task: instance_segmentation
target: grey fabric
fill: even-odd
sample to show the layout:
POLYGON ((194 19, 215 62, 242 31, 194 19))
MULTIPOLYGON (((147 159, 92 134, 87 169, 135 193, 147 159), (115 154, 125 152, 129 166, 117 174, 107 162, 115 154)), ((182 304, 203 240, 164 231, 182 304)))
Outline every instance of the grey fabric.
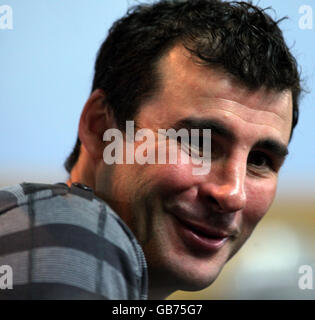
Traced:
POLYGON ((93 192, 76 186, 69 188, 64 184, 49 185, 25 183, 14 187, 8 187, 0 190, 0 265, 10 265, 13 270, 13 289, 0 290, 0 299, 147 299, 147 269, 143 251, 131 231, 111 208, 98 198, 94 196, 93 192))

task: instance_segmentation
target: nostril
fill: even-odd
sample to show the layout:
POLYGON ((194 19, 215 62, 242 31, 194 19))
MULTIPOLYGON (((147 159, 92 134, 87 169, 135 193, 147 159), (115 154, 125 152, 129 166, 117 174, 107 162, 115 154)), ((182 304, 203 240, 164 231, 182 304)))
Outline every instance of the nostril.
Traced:
POLYGON ((208 197, 204 197, 201 201, 203 204, 211 213, 213 215, 217 213, 220 214, 226 212, 226 210, 215 197, 211 196, 206 196, 208 197))
POLYGON ((206 200, 208 205, 215 209, 215 210, 219 210, 220 209, 220 205, 218 201, 213 197, 212 196, 208 196, 206 200))

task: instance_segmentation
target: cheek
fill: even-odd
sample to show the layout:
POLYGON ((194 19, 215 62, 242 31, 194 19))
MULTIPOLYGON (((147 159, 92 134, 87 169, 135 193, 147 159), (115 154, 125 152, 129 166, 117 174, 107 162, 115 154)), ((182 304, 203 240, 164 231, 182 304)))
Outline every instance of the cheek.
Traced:
POLYGON ((108 180, 108 184, 111 184, 111 200, 116 201, 116 207, 119 203, 119 210, 125 212, 129 206, 129 208, 142 203, 145 199, 164 198, 168 197, 172 194, 179 193, 186 189, 190 188, 194 183, 195 176, 192 175, 192 165, 172 165, 168 164, 158 165, 159 164, 151 165, 139 165, 135 164, 133 165, 116 165, 115 169, 108 180))
POLYGON ((160 193, 167 195, 181 192, 192 187, 193 186, 198 183, 198 176, 194 176, 192 173, 192 165, 173 165, 167 164, 165 165, 158 165, 152 168, 151 175, 152 183, 155 184, 154 188, 156 192, 160 193))
POLYGON ((276 191, 276 187, 277 183, 276 179, 272 179, 267 181, 252 181, 250 185, 248 185, 246 189, 247 201, 247 205, 246 209, 244 213, 244 218, 246 222, 254 227, 264 216, 267 212, 271 205, 274 199, 276 191))
POLYGON ((240 226, 241 230, 241 235, 235 243, 234 247, 232 250, 231 256, 233 256, 250 236, 257 225, 267 212, 274 198, 276 190, 276 183, 269 181, 254 181, 256 182, 251 181, 251 184, 247 183, 246 188, 247 202, 246 206, 242 212, 238 214, 235 220, 236 224, 240 226))

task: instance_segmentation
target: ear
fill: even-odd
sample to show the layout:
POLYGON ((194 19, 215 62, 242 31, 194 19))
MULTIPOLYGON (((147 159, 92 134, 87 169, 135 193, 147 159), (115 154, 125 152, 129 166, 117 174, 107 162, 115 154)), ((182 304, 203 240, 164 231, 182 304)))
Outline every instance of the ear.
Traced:
POLYGON ((91 158, 95 160, 102 159, 105 143, 103 140, 104 131, 110 128, 117 128, 116 122, 114 118, 113 114, 109 108, 104 104, 105 94, 101 89, 96 89, 91 95, 87 101, 82 112, 79 125, 79 137, 83 145, 87 151, 91 158))

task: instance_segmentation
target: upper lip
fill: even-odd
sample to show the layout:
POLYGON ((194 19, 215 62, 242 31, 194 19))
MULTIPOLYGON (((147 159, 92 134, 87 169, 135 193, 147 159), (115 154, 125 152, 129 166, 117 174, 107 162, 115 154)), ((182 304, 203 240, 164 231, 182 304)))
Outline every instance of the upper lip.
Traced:
POLYGON ((189 228, 196 231, 201 233, 211 238, 226 238, 232 236, 233 236, 233 232, 229 232, 215 228, 212 227, 208 225, 202 225, 198 222, 187 220, 180 218, 176 215, 175 216, 181 223, 185 225, 189 228))

